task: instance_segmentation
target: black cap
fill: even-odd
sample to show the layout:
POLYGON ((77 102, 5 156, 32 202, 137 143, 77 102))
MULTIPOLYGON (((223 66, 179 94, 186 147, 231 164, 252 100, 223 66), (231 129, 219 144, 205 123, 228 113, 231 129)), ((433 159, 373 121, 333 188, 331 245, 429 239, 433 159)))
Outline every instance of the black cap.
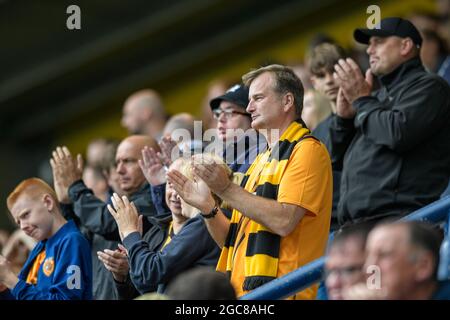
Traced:
POLYGON ((380 24, 376 25, 373 29, 367 29, 359 28, 354 31, 354 38, 358 43, 368 44, 370 37, 374 36, 383 37, 396 36, 404 38, 408 37, 412 39, 415 44, 420 47, 422 43, 422 38, 419 32, 413 24, 409 21, 401 18, 395 17, 389 17, 381 20, 380 24))
POLYGON ((228 101, 237 105, 245 109, 246 109, 249 102, 248 97, 249 92, 248 88, 241 84, 236 84, 227 90, 225 94, 215 98, 210 101, 210 106, 212 110, 217 109, 222 101, 228 101))

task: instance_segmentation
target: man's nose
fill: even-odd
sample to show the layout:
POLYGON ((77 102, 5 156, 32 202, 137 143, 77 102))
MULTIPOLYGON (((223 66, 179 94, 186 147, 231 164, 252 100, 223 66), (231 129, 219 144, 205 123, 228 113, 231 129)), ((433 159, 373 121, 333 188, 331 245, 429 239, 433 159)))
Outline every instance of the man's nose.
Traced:
POLYGON ((227 118, 226 114, 225 112, 221 112, 218 117, 217 120, 220 122, 226 122, 227 118))
POLYGON ((325 77, 325 80, 327 84, 330 84, 334 82, 334 79, 332 73, 327 73, 325 77))
POLYGON ((123 173, 124 171, 124 167, 123 163, 118 163, 116 167, 116 173, 123 173))
POLYGON ((254 110, 254 105, 253 100, 250 100, 248 105, 247 106, 246 110, 249 114, 250 113, 254 110))

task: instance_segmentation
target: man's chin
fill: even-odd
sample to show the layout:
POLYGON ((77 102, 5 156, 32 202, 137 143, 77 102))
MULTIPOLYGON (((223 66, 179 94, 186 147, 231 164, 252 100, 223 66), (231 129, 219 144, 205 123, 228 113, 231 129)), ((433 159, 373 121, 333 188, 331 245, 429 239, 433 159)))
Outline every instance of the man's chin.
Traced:
POLYGON ((259 122, 254 120, 253 122, 252 120, 251 127, 252 129, 257 130, 263 129, 263 128, 259 122))
POLYGON ((380 71, 380 68, 378 68, 375 66, 371 66, 370 68, 371 72, 373 75, 379 77, 377 76, 382 76, 383 74, 384 73, 380 71))

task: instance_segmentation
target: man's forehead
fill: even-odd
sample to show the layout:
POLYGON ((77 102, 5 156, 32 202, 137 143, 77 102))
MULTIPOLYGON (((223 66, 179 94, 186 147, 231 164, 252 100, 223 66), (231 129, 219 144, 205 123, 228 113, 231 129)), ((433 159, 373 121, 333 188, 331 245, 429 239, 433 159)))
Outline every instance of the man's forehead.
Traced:
POLYGON ((249 95, 254 94, 259 92, 260 91, 264 91, 271 87, 273 80, 272 74, 269 72, 264 72, 256 77, 251 83, 249 89, 249 95))
POLYGON ((399 225, 391 225, 387 226, 380 227, 375 229, 369 237, 369 245, 373 246, 384 247, 393 247, 391 246, 397 247, 402 244, 406 244, 407 242, 406 227, 399 225))
POLYGON ((140 151, 143 148, 139 148, 138 144, 133 143, 130 141, 125 140, 118 146, 116 154, 116 160, 120 158, 122 159, 125 158, 130 158, 139 157, 140 151))
POLYGON ((243 109, 241 107, 229 101, 223 100, 220 104, 219 108, 223 110, 231 109, 235 110, 239 109, 243 109))
POLYGON ((384 41, 399 41, 403 39, 403 38, 393 35, 391 36, 384 36, 386 37, 380 36, 371 36, 369 40, 369 43, 371 43, 375 41, 383 40, 384 41))

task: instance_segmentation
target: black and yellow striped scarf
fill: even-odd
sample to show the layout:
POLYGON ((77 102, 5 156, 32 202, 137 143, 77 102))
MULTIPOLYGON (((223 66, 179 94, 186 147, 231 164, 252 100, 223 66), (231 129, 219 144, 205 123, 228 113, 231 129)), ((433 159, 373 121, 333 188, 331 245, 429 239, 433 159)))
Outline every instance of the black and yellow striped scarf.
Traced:
MULTIPOLYGON (((247 291, 252 290, 276 278, 278 270, 279 254, 281 237, 267 228, 244 216, 239 211, 234 210, 230 223, 230 227, 217 267, 218 271, 226 272, 231 277, 236 250, 245 238, 244 229, 249 225, 248 244, 246 249, 243 290, 247 291)), ((310 138, 310 131, 299 120, 292 123, 282 135, 271 151, 269 148, 266 152, 259 154, 248 170, 241 184, 246 190, 262 197, 276 200, 278 196, 278 188, 292 152, 297 143, 305 138, 310 138), (253 181, 257 181, 254 185, 250 185, 253 181)))

